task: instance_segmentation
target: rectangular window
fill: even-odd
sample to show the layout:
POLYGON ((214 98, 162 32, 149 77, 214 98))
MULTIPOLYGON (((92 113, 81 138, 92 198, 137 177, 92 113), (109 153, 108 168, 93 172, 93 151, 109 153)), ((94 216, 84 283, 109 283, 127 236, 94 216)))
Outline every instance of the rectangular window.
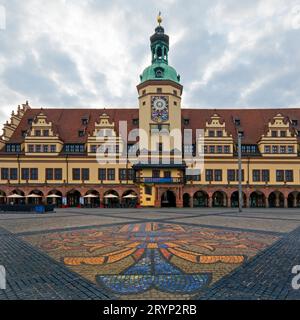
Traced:
POLYGON ((115 180, 115 169, 108 169, 107 172, 107 179, 111 181, 114 180, 115 180))
POLYGON ((286 146, 280 146, 280 153, 284 153, 282 154, 286 153, 286 146))
POLYGON ((53 169, 49 168, 46 168, 46 180, 53 180, 53 169))
POLYGON ((237 171, 230 169, 228 170, 227 171, 227 180, 230 181, 235 181, 235 172, 237 171))
POLYGON ((271 151, 271 147, 269 146, 265 146, 264 149, 265 154, 266 153, 270 153, 271 151))
POLYGON ((215 153, 215 146, 209 146, 209 153, 215 153))
POLYGON ((209 181, 207 182, 212 181, 213 181, 213 170, 209 169, 206 169, 206 181, 209 181))
POLYGON ((21 171, 21 179, 24 180, 29 180, 29 169, 27 168, 22 168, 21 171))
POLYGON ((90 178, 89 168, 83 168, 82 171, 82 180, 88 181, 90 178))
POLYGON ((171 171, 164 171, 164 178, 171 178, 171 171))
POLYGON ((217 133, 217 137, 222 137, 223 135, 223 131, 222 130, 218 130, 217 133))
POLYGON ((272 153, 278 153, 278 146, 272 146, 272 153))
POLYGON ((29 145, 28 148, 28 152, 30 153, 34 153, 34 145, 29 145))
POLYGON ((230 153, 230 146, 224 146, 224 153, 227 153, 225 154, 230 153))
POLYGON ((152 177, 155 178, 159 178, 160 176, 160 170, 153 170, 152 173, 152 177))
POLYGON ((134 180, 135 176, 134 170, 132 169, 128 169, 128 180, 134 180))
POLYGON ((96 153, 97 151, 97 145, 91 145, 90 150, 91 153, 96 153))
POLYGON ((276 170, 276 181, 279 182, 283 182, 284 180, 284 170, 276 170))
POLYGON ((1 168, 1 179, 4 180, 8 180, 9 178, 9 169, 7 168, 1 168))
POLYGON ((33 180, 38 180, 38 169, 36 168, 31 168, 30 171, 30 179, 33 180))
POLYGON ((47 137, 49 136, 49 130, 44 130, 43 133, 44 136, 47 137))
POLYGON ((152 187, 150 186, 145 186, 144 191, 146 195, 152 195, 152 187))
POLYGON ((51 153, 56 153, 56 145, 51 145, 50 148, 51 153))
POLYGON ((260 182, 261 180, 260 174, 260 170, 253 170, 252 174, 253 176, 253 181, 256 182, 260 182))
POLYGON ((293 174, 293 170, 286 170, 285 173, 285 181, 289 182, 293 182, 294 181, 293 174))
POLYGON ((222 170, 218 169, 214 171, 215 182, 216 181, 222 181, 222 170))
POLYGON ((292 146, 288 146, 288 152, 289 154, 294 153, 294 147, 292 146))
POLYGON ((262 169, 262 181, 265 182, 269 182, 270 180, 270 171, 268 169, 264 169, 263 171, 262 169))
POLYGON ((119 180, 123 180, 121 181, 127 180, 127 170, 125 169, 119 169, 119 180))
POLYGON ((102 181, 106 180, 106 169, 101 168, 99 169, 98 170, 98 178, 101 182, 102 181))
POLYGON ((217 146, 217 153, 222 153, 222 146, 217 146))
POLYGON ((10 180, 17 180, 18 178, 18 169, 16 168, 11 168, 10 171, 10 180))
POLYGON ((209 130, 209 137, 214 137, 215 135, 215 131, 211 130, 209 130))
POLYGON ((48 145, 43 145, 43 151, 44 153, 48 153, 49 149, 48 145))
POLYGON ((277 137, 277 131, 272 131, 271 134, 272 137, 277 137))
POLYGON ((73 168, 72 173, 72 179, 75 180, 81 180, 81 175, 80 177, 81 173, 81 170, 77 168, 73 168))
POLYGON ((280 131, 280 137, 286 137, 286 131, 280 131))
POLYGON ((35 148, 35 152, 40 153, 41 151, 41 145, 36 145, 35 148))
POLYGON ((35 136, 39 137, 40 135, 41 137, 41 130, 35 130, 35 136))
POLYGON ((57 180, 62 180, 62 169, 60 168, 55 168, 54 171, 54 179, 57 180))

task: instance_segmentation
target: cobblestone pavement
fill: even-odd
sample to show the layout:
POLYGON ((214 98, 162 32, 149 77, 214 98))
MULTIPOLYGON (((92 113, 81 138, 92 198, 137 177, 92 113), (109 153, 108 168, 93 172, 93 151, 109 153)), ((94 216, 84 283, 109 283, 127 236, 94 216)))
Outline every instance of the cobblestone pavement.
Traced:
POLYGON ((55 213, 42 215, 30 214, 0 214, 0 264, 6 268, 7 276, 7 290, 0 290, 0 299, 196 299, 300 299, 300 292, 291 288, 292 276, 291 270, 294 265, 300 265, 300 210, 249 209, 240 214, 234 209, 193 209, 61 209, 55 213))
POLYGON ((18 299, 31 300, 40 299, 44 300, 61 299, 65 300, 84 299, 90 300, 93 299, 108 299, 114 297, 105 293, 94 285, 79 275, 71 271, 44 254, 38 251, 9 232, 0 227, 0 265, 5 266, 6 272, 6 290, 0 290, 0 300, 6 299, 10 299, 14 300, 18 299))
POLYGON ((292 287, 292 279, 296 276, 292 272, 293 267, 300 264, 300 228, 297 228, 296 230, 286 235, 270 247, 257 255, 250 261, 239 267, 233 272, 216 283, 211 287, 200 295, 200 300, 209 300, 213 299, 218 300, 238 300, 247 299, 245 300, 295 299, 300 300, 300 290, 294 290, 292 287))

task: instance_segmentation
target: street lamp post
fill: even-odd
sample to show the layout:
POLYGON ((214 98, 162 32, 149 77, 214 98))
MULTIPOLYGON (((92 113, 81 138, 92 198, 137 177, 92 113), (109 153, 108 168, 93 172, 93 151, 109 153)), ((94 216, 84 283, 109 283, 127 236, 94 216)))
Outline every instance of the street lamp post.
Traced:
POLYGON ((241 144, 241 140, 242 138, 241 133, 238 133, 238 174, 239 186, 238 190, 239 196, 239 212, 242 212, 243 201, 242 186, 242 157, 241 144))

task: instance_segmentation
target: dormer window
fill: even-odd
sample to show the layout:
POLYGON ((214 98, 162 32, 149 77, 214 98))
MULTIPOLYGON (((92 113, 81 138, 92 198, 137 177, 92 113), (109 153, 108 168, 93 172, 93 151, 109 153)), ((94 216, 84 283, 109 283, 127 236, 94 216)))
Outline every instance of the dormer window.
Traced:
POLYGON ((277 131, 272 131, 271 134, 272 137, 277 137, 277 131))
POLYGON ((209 137, 214 137, 215 135, 215 131, 211 130, 209 130, 209 137))
POLYGON ((298 120, 294 119, 292 120, 291 121, 292 126, 298 126, 298 120))
POLYGON ((30 117, 27 122, 28 122, 29 125, 32 125, 33 121, 32 117, 31 119, 30 117))
POLYGON ((40 137, 41 135, 41 130, 35 130, 35 136, 40 137))
POLYGON ((280 131, 280 137, 286 137, 286 131, 280 131))
POLYGON ((26 129, 25 131, 24 129, 21 134, 23 136, 21 137, 26 137, 27 133, 26 129))
POLYGON ((79 130, 78 132, 78 136, 81 137, 85 136, 84 135, 84 131, 83 130, 79 130))
POLYGON ((238 135, 242 138, 244 137, 244 131, 238 131, 238 135))
POLYGON ((223 131, 222 130, 218 130, 217 133, 217 137, 222 137, 223 135, 223 131))
POLYGON ((241 124, 241 122, 239 118, 237 118, 234 120, 235 126, 240 126, 241 124))
POLYGON ((139 125, 139 119, 133 119, 132 121, 133 125, 139 125))
POLYGON ((163 78, 164 74, 164 70, 161 68, 156 68, 155 70, 155 74, 156 78, 163 78))
POLYGON ((81 121, 82 121, 82 125, 88 125, 88 118, 82 118, 81 121))
POLYGON ((49 130, 44 130, 43 133, 44 136, 47 137, 49 136, 49 130))
POLYGON ((190 122, 189 119, 185 118, 184 121, 184 125, 189 125, 190 122))

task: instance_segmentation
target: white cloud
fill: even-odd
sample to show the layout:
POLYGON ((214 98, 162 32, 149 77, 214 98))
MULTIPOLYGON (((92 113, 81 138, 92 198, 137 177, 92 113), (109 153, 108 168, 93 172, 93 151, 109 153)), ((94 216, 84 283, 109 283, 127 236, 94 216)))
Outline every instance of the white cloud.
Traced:
POLYGON ((300 82, 300 48, 298 39, 300 35, 300 0, 230 0, 226 1, 210 0, 182 2, 178 0, 130 1, 113 0, 108 2, 103 0, 53 0, 49 1, 29 0, 21 2, 16 0, 8 0, 3 3, 6 14, 6 30, 0 30, 0 94, 1 121, 19 104, 28 99, 33 106, 66 107, 137 107, 138 103, 135 87, 142 71, 150 62, 149 37, 154 29, 157 12, 161 9, 164 19, 163 25, 170 36, 170 62, 180 73, 185 87, 184 106, 228 107, 249 106, 255 102, 255 107, 263 107, 267 104, 277 106, 279 102, 284 106, 290 106, 294 103, 300 105, 300 95, 296 83, 300 82), (283 98, 278 97, 274 92, 281 93, 283 98))

